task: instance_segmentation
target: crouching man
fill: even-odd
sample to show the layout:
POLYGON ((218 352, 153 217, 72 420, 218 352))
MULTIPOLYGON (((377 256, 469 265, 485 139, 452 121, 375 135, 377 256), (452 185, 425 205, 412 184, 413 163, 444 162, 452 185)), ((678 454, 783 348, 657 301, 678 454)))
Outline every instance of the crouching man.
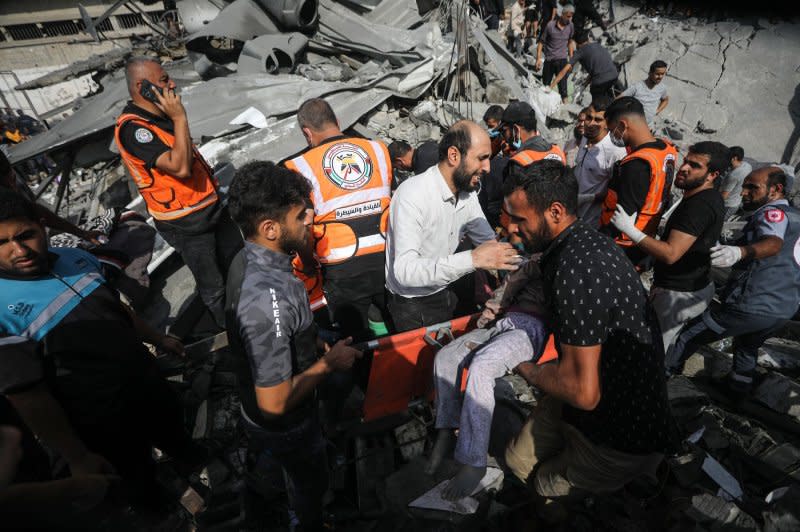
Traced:
POLYGON ((577 184, 572 171, 558 162, 545 160, 528 165, 523 172, 511 174, 505 184, 505 205, 511 220, 510 230, 518 234, 530 253, 541 252, 542 283, 558 354, 558 362, 539 366, 531 362, 521 362, 516 371, 545 394, 519 433, 507 447, 505 459, 513 474, 546 498, 614 492, 639 475, 654 476, 667 445, 669 416, 664 371, 664 356, 657 322, 647 303, 646 294, 630 261, 614 243, 576 218, 577 184))
POLYGON ((279 471, 286 480, 289 503, 303 530, 319 530, 322 526, 322 500, 327 487, 328 472, 324 441, 317 413, 316 387, 332 372, 349 369, 362 352, 348 346, 352 339, 342 340, 331 348, 320 344, 305 285, 293 273, 292 261, 294 253, 309 245, 309 234, 312 218, 306 212, 306 202, 311 192, 310 184, 302 175, 267 162, 252 162, 240 168, 230 188, 229 206, 232 218, 239 226, 246 240, 244 248, 233 261, 227 283, 226 319, 229 342, 236 363, 243 417, 250 436, 249 445, 252 454, 258 454, 258 465, 268 471, 279 471))

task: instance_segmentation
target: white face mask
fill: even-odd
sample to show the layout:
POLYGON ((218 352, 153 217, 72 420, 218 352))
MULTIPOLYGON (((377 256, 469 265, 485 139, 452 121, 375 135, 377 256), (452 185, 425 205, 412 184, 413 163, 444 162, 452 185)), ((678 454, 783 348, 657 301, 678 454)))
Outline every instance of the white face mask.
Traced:
POLYGON ((614 130, 609 132, 609 137, 612 144, 617 147, 621 147, 621 148, 626 146, 624 138, 622 135, 618 136, 615 135, 616 127, 614 130))

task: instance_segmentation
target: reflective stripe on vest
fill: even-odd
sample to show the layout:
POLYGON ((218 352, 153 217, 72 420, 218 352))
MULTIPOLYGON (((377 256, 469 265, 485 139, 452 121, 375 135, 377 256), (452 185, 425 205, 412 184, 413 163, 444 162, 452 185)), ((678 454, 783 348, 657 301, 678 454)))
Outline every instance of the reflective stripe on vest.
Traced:
POLYGON ((383 253, 385 249, 385 235, 391 191, 391 167, 386 147, 381 142, 357 138, 345 138, 322 144, 286 162, 286 167, 304 175, 312 186, 312 200, 315 212, 313 232, 316 240, 316 255, 321 264, 341 263, 353 257, 376 253, 383 253))
MULTIPOLYGON (((650 184, 645 200, 636 217, 635 226, 649 236, 655 236, 664 210, 665 203, 669 196, 674 176, 677 159, 677 149, 670 143, 665 141, 666 149, 643 148, 630 153, 617 163, 617 173, 622 165, 634 159, 646 161, 650 169, 650 184)), ((608 225, 616 210, 617 202, 617 194, 613 189, 609 189, 603 203, 603 210, 601 216, 601 225, 608 225)), ((620 246, 629 247, 635 244, 622 232, 615 240, 620 246)))
POLYGON ((149 131, 155 133, 164 144, 172 148, 175 143, 175 136, 133 113, 125 113, 118 118, 115 130, 115 139, 123 161, 143 197, 149 213, 157 220, 174 220, 203 209, 218 201, 217 186, 212 170, 194 145, 192 145, 193 154, 191 176, 185 179, 176 178, 154 167, 147 169, 145 162, 135 157, 124 149, 119 136, 121 128, 126 122, 133 122, 141 125, 149 131))
POLYGON ((81 250, 70 248, 55 248, 50 251, 58 256, 52 267, 51 272, 41 277, 23 280, 13 279, 0 279, 0 330, 10 335, 28 338, 39 342, 76 307, 82 299, 90 294, 105 281, 99 272, 100 264, 93 256, 81 250))
POLYGON ((524 167, 540 160, 557 160, 566 165, 566 158, 561 148, 554 144, 545 152, 535 150, 527 149, 518 152, 510 159, 524 167))

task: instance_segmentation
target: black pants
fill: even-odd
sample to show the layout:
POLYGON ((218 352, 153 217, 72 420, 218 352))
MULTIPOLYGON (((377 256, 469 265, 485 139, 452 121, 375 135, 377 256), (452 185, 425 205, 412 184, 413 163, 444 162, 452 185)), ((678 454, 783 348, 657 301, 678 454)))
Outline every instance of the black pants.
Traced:
MULTIPOLYGON (((543 71, 542 69, 543 84, 548 87, 552 80, 561 70, 567 63, 567 59, 552 59, 543 61, 543 71)), ((563 99, 568 97, 567 84, 568 74, 559 81, 558 86, 559 93, 563 99)))
POLYGON ((384 270, 375 268, 365 271, 357 277, 337 278, 326 278, 324 282, 324 290, 333 321, 337 323, 343 336, 353 336, 355 342, 363 341, 372 337, 369 327, 368 312, 371 304, 376 306, 381 313, 385 322, 390 323, 386 302, 384 270))
POLYGON ((176 249, 195 278, 199 295, 219 327, 225 328, 224 306, 225 292, 225 274, 230 263, 243 244, 240 232, 228 215, 227 209, 223 209, 218 222, 211 231, 198 234, 188 234, 159 224, 158 229, 163 239, 171 246, 176 249))
POLYGON ((428 326, 451 320, 457 301, 456 296, 446 287, 444 290, 428 296, 408 298, 389 293, 389 310, 397 332, 402 332, 428 326))
POLYGON ((283 430, 268 430, 243 419, 249 435, 249 451, 255 462, 252 469, 257 476, 264 479, 276 491, 281 491, 285 487, 291 508, 300 522, 303 531, 322 530, 322 520, 323 498, 328 486, 328 465, 325 444, 318 418, 314 415, 306 418, 296 426, 283 430))
POLYGON ((616 79, 600 84, 590 86, 590 93, 593 101, 600 97, 604 97, 613 98, 613 94, 612 89, 617 81, 617 79, 616 79))
POLYGON ((130 384, 118 413, 106 419, 92 419, 73 420, 77 434, 90 450, 104 456, 115 468, 122 478, 133 502, 149 505, 155 502, 155 464, 152 458, 152 447, 157 447, 185 467, 198 467, 207 457, 205 450, 193 442, 184 425, 183 409, 177 396, 166 381, 158 374, 154 363, 147 375, 130 384))

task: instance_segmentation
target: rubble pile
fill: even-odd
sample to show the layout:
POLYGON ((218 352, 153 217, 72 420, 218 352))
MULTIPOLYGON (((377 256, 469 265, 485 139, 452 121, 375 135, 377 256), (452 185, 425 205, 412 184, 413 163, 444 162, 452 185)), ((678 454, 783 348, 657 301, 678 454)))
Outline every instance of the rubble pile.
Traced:
MULTIPOLYGON (((414 145, 440 136, 458 118, 480 119, 489 104, 506 105, 511 99, 525 100, 536 109, 542 135, 561 145, 571 135, 575 117, 590 100, 587 76, 578 69, 570 77, 571 104, 554 103, 531 68, 532 57, 517 58, 508 52, 500 33, 485 30, 460 1, 443 0, 439 6, 421 14, 416 0, 384 0, 371 10, 335 0, 180 0, 177 5, 188 37, 170 49, 168 71, 179 86, 193 136, 207 160, 218 168, 224 190, 236 168, 253 159, 281 161, 306 147, 294 113, 308 97, 325 97, 339 117, 341 128, 386 141, 404 140, 414 145)), ((668 388, 675 421, 676 449, 655 485, 645 482, 613 495, 583 500, 570 515, 572 530, 799 530, 800 521, 800 323, 792 322, 759 353, 760 379, 753 397, 731 397, 722 391, 721 379, 731 366, 730 343, 719 343, 688 359, 683 375, 671 377, 668 388)), ((683 153, 695 141, 712 139, 743 147, 751 160, 800 165, 800 25, 793 20, 774 23, 765 19, 708 21, 695 18, 647 17, 636 4, 614 2, 614 21, 607 32, 592 27, 592 37, 605 45, 622 69, 621 81, 630 84, 645 77, 650 63, 658 58, 668 62, 669 107, 655 121, 656 132, 676 142, 683 153)), ((428 406, 421 406, 386 432, 351 432, 354 444, 331 458, 337 496, 333 509, 343 530, 446 530, 461 525, 504 531, 517 516, 529 516, 533 509, 507 486, 481 498, 477 516, 461 522, 448 515, 409 511, 405 504, 434 485, 419 469, 432 417, 428 406)), ((129 96, 119 65, 134 49, 74 66, 31 85, 50 84, 95 68, 101 91, 76 103, 75 113, 46 132, 12 148, 9 157, 15 164, 47 152, 62 165, 61 174, 43 196, 48 203, 61 206, 73 220, 81 221, 129 201, 118 156, 113 151, 113 124, 129 96)), ((218 442, 221 457, 189 482, 170 473, 166 462, 164 482, 182 497, 181 519, 212 527, 242 527, 240 496, 245 480, 258 486, 260 479, 245 478, 246 442, 239 421, 234 372, 227 366, 224 347, 203 344, 187 364, 168 368, 182 393, 195 438, 218 442)), ((513 376, 499 386, 493 449, 496 455, 535 402, 535 391, 513 376)), ((171 324, 195 292, 185 268, 159 288, 167 303, 149 314, 155 325, 171 324)), ((278 512, 261 514, 268 530, 288 518, 284 507, 278 512)), ((150 273, 164 261, 170 250, 159 240, 150 273)), ((271 486, 260 486, 260 493, 272 503, 283 499, 271 486)), ((609 3, 600 1, 601 14, 610 19, 609 3)))

